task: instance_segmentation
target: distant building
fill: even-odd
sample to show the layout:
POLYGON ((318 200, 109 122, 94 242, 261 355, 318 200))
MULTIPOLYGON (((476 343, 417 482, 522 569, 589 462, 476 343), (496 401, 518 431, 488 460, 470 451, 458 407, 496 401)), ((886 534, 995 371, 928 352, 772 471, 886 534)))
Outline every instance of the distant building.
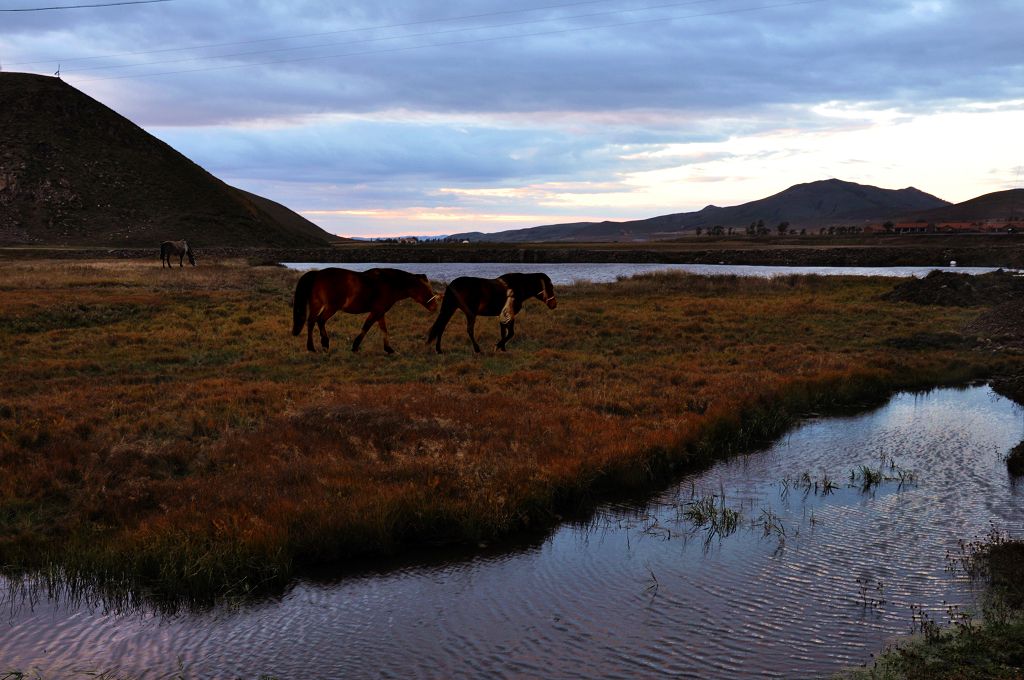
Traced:
POLYGON ((981 221, 966 221, 954 222, 938 221, 930 222, 916 221, 891 224, 891 228, 887 230, 883 224, 872 224, 865 229, 865 233, 924 234, 961 233, 970 233, 1015 232, 1014 225, 1008 223, 1004 220, 983 220, 981 221))

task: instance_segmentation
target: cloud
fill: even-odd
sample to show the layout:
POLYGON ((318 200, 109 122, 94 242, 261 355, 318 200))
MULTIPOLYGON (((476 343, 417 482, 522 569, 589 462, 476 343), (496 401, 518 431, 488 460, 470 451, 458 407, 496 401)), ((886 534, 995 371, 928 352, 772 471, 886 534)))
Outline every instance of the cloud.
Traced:
POLYGON ((518 178, 584 177, 607 173, 618 161, 619 149, 598 136, 568 135, 552 129, 512 129, 407 123, 379 123, 370 120, 269 128, 154 128, 155 134, 213 171, 234 175, 245 173, 252 179, 268 179, 285 176, 292 180, 347 183, 391 178, 396 176, 475 184, 518 178))
POLYGON ((47 58, 46 73, 60 60, 67 78, 87 89, 116 87, 143 124, 157 124, 168 100, 179 104, 172 109, 195 125, 290 115, 303 111, 347 111, 364 113, 392 108, 444 112, 623 111, 650 109, 730 111, 769 105, 809 104, 825 100, 891 102, 910 107, 950 100, 992 101, 1020 97, 1022 89, 1018 28, 1024 21, 1024 8, 1010 0, 930 2, 868 0, 854 4, 830 0, 779 8, 780 2, 657 3, 662 9, 642 9, 643 4, 601 2, 541 11, 509 11, 493 1, 461 4, 458 15, 484 15, 474 19, 421 23, 447 14, 438 4, 398 0, 383 7, 362 0, 334 8, 308 3, 260 2, 169 3, 112 11, 17 17, 4 29, 8 64, 47 58), (130 96, 137 83, 159 83, 150 90, 145 102, 130 96), (76 61, 71 57, 147 51, 108 59, 76 61), (210 43, 223 45, 168 52, 153 51, 210 43), (120 82, 95 78, 133 76, 120 82), (267 40, 281 34, 306 37, 267 40))
MULTIPOLYGON (((473 0, 456 6, 412 0, 342 3, 214 0, 5 16, 0 48, 5 68, 52 73, 59 62, 66 80, 148 129, 224 179, 297 208, 348 220, 371 214, 391 225, 425 215, 508 216, 621 218, 646 216, 706 203, 758 198, 766 184, 818 179, 817 173, 859 172, 853 181, 917 172, 913 159, 886 152, 899 143, 885 130, 909 130, 937 116, 955 127, 938 132, 943 138, 969 135, 977 121, 1019 112, 1024 93, 1024 62, 1018 41, 1024 6, 1018 0, 823 0, 798 4, 784 0, 602 0, 518 10, 496 0, 473 0), (832 143, 834 139, 861 139, 861 146, 832 143), (871 145, 872 134, 890 145, 871 145)), ((963 167, 1003 167, 1002 151, 957 146, 960 153, 990 156, 960 161, 963 167)), ((936 179, 951 187, 956 178, 951 170, 936 179)))

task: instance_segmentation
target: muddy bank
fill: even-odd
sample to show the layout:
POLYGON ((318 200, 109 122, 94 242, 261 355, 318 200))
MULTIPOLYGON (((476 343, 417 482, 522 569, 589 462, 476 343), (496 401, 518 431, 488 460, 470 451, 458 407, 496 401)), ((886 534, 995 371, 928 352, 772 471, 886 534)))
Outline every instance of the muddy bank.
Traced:
MULTIPOLYGON (((968 307, 988 306, 1009 304, 1019 307, 1024 300, 1024 278, 1008 271, 1000 271, 979 275, 968 275, 945 271, 933 271, 923 278, 907 280, 896 285, 891 292, 883 296, 885 300, 897 302, 909 302, 914 304, 968 307)), ((1000 334, 1019 334, 1024 328, 1019 324, 1007 324, 997 315, 980 326, 978 330, 999 330, 1000 334)))
MULTIPOLYGON (((978 316, 966 323, 955 333, 916 335, 890 346, 923 349, 935 349, 943 347, 971 347, 1000 356, 1018 355, 1024 351, 1024 277, 1004 271, 974 276, 933 270, 927 277, 901 282, 881 298, 888 301, 948 307, 980 307, 978 316)), ((1024 406, 1024 374, 1018 368, 992 378, 991 385, 996 392, 1024 406)), ((1024 442, 1020 442, 1007 456, 1007 466, 1013 475, 1024 475, 1024 442)))
MULTIPOLYGON (((962 340, 972 346, 993 351, 1024 352, 1024 276, 1003 269, 994 272, 980 275, 968 275, 945 271, 933 271, 923 278, 903 280, 880 298, 886 301, 935 306, 979 308, 979 314, 958 330, 962 340)), ((1000 378, 1001 392, 1024 405, 1024 376, 1000 378)))

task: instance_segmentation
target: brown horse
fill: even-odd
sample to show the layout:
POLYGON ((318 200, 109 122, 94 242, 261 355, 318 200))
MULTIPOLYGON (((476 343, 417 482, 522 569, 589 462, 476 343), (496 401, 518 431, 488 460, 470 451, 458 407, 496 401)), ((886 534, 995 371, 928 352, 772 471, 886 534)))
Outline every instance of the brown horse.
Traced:
POLYGON ((307 327, 307 350, 315 351, 312 334, 314 324, 318 325, 322 347, 329 350, 329 338, 325 330, 325 322, 338 311, 369 314, 352 345, 352 352, 357 351, 364 337, 375 322, 383 333, 384 350, 389 354, 395 352, 389 343, 385 314, 396 302, 410 297, 433 313, 437 308, 437 296, 431 287, 426 276, 389 268, 377 268, 359 272, 338 268, 309 271, 300 278, 295 289, 292 334, 298 336, 304 322, 307 327))
POLYGON ((172 267, 170 258, 173 256, 179 256, 179 267, 183 267, 183 261, 186 255, 192 266, 196 266, 196 260, 193 252, 188 243, 184 240, 178 241, 165 241, 161 243, 161 264, 163 269, 164 263, 168 268, 172 267))
POLYGON ((434 342, 437 353, 441 353, 441 337, 455 310, 460 308, 467 317, 467 331, 475 352, 481 351, 474 334, 476 316, 499 316, 500 336, 496 348, 504 352, 506 345, 514 335, 515 318, 527 298, 537 298, 546 304, 549 309, 555 309, 557 302, 553 287, 549 277, 542 273, 508 273, 496 279, 486 279, 474 277, 458 277, 447 286, 438 317, 429 332, 427 343, 434 342))

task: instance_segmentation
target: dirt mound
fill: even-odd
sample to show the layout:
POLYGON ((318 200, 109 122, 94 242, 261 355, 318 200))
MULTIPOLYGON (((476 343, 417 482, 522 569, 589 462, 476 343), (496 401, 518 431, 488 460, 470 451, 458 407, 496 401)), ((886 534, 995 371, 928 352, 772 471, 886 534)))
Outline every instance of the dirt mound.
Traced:
POLYGON ((977 338, 981 341, 1015 346, 1024 347, 1024 300, 1017 300, 997 305, 984 312, 973 321, 966 325, 963 331, 965 335, 977 338))
POLYGON ((1024 300, 1024 278, 1003 270, 981 275, 962 274, 935 270, 922 279, 911 279, 899 284, 890 292, 881 297, 887 301, 902 302, 925 305, 958 306, 966 307, 995 305, 1003 302, 1024 300))

